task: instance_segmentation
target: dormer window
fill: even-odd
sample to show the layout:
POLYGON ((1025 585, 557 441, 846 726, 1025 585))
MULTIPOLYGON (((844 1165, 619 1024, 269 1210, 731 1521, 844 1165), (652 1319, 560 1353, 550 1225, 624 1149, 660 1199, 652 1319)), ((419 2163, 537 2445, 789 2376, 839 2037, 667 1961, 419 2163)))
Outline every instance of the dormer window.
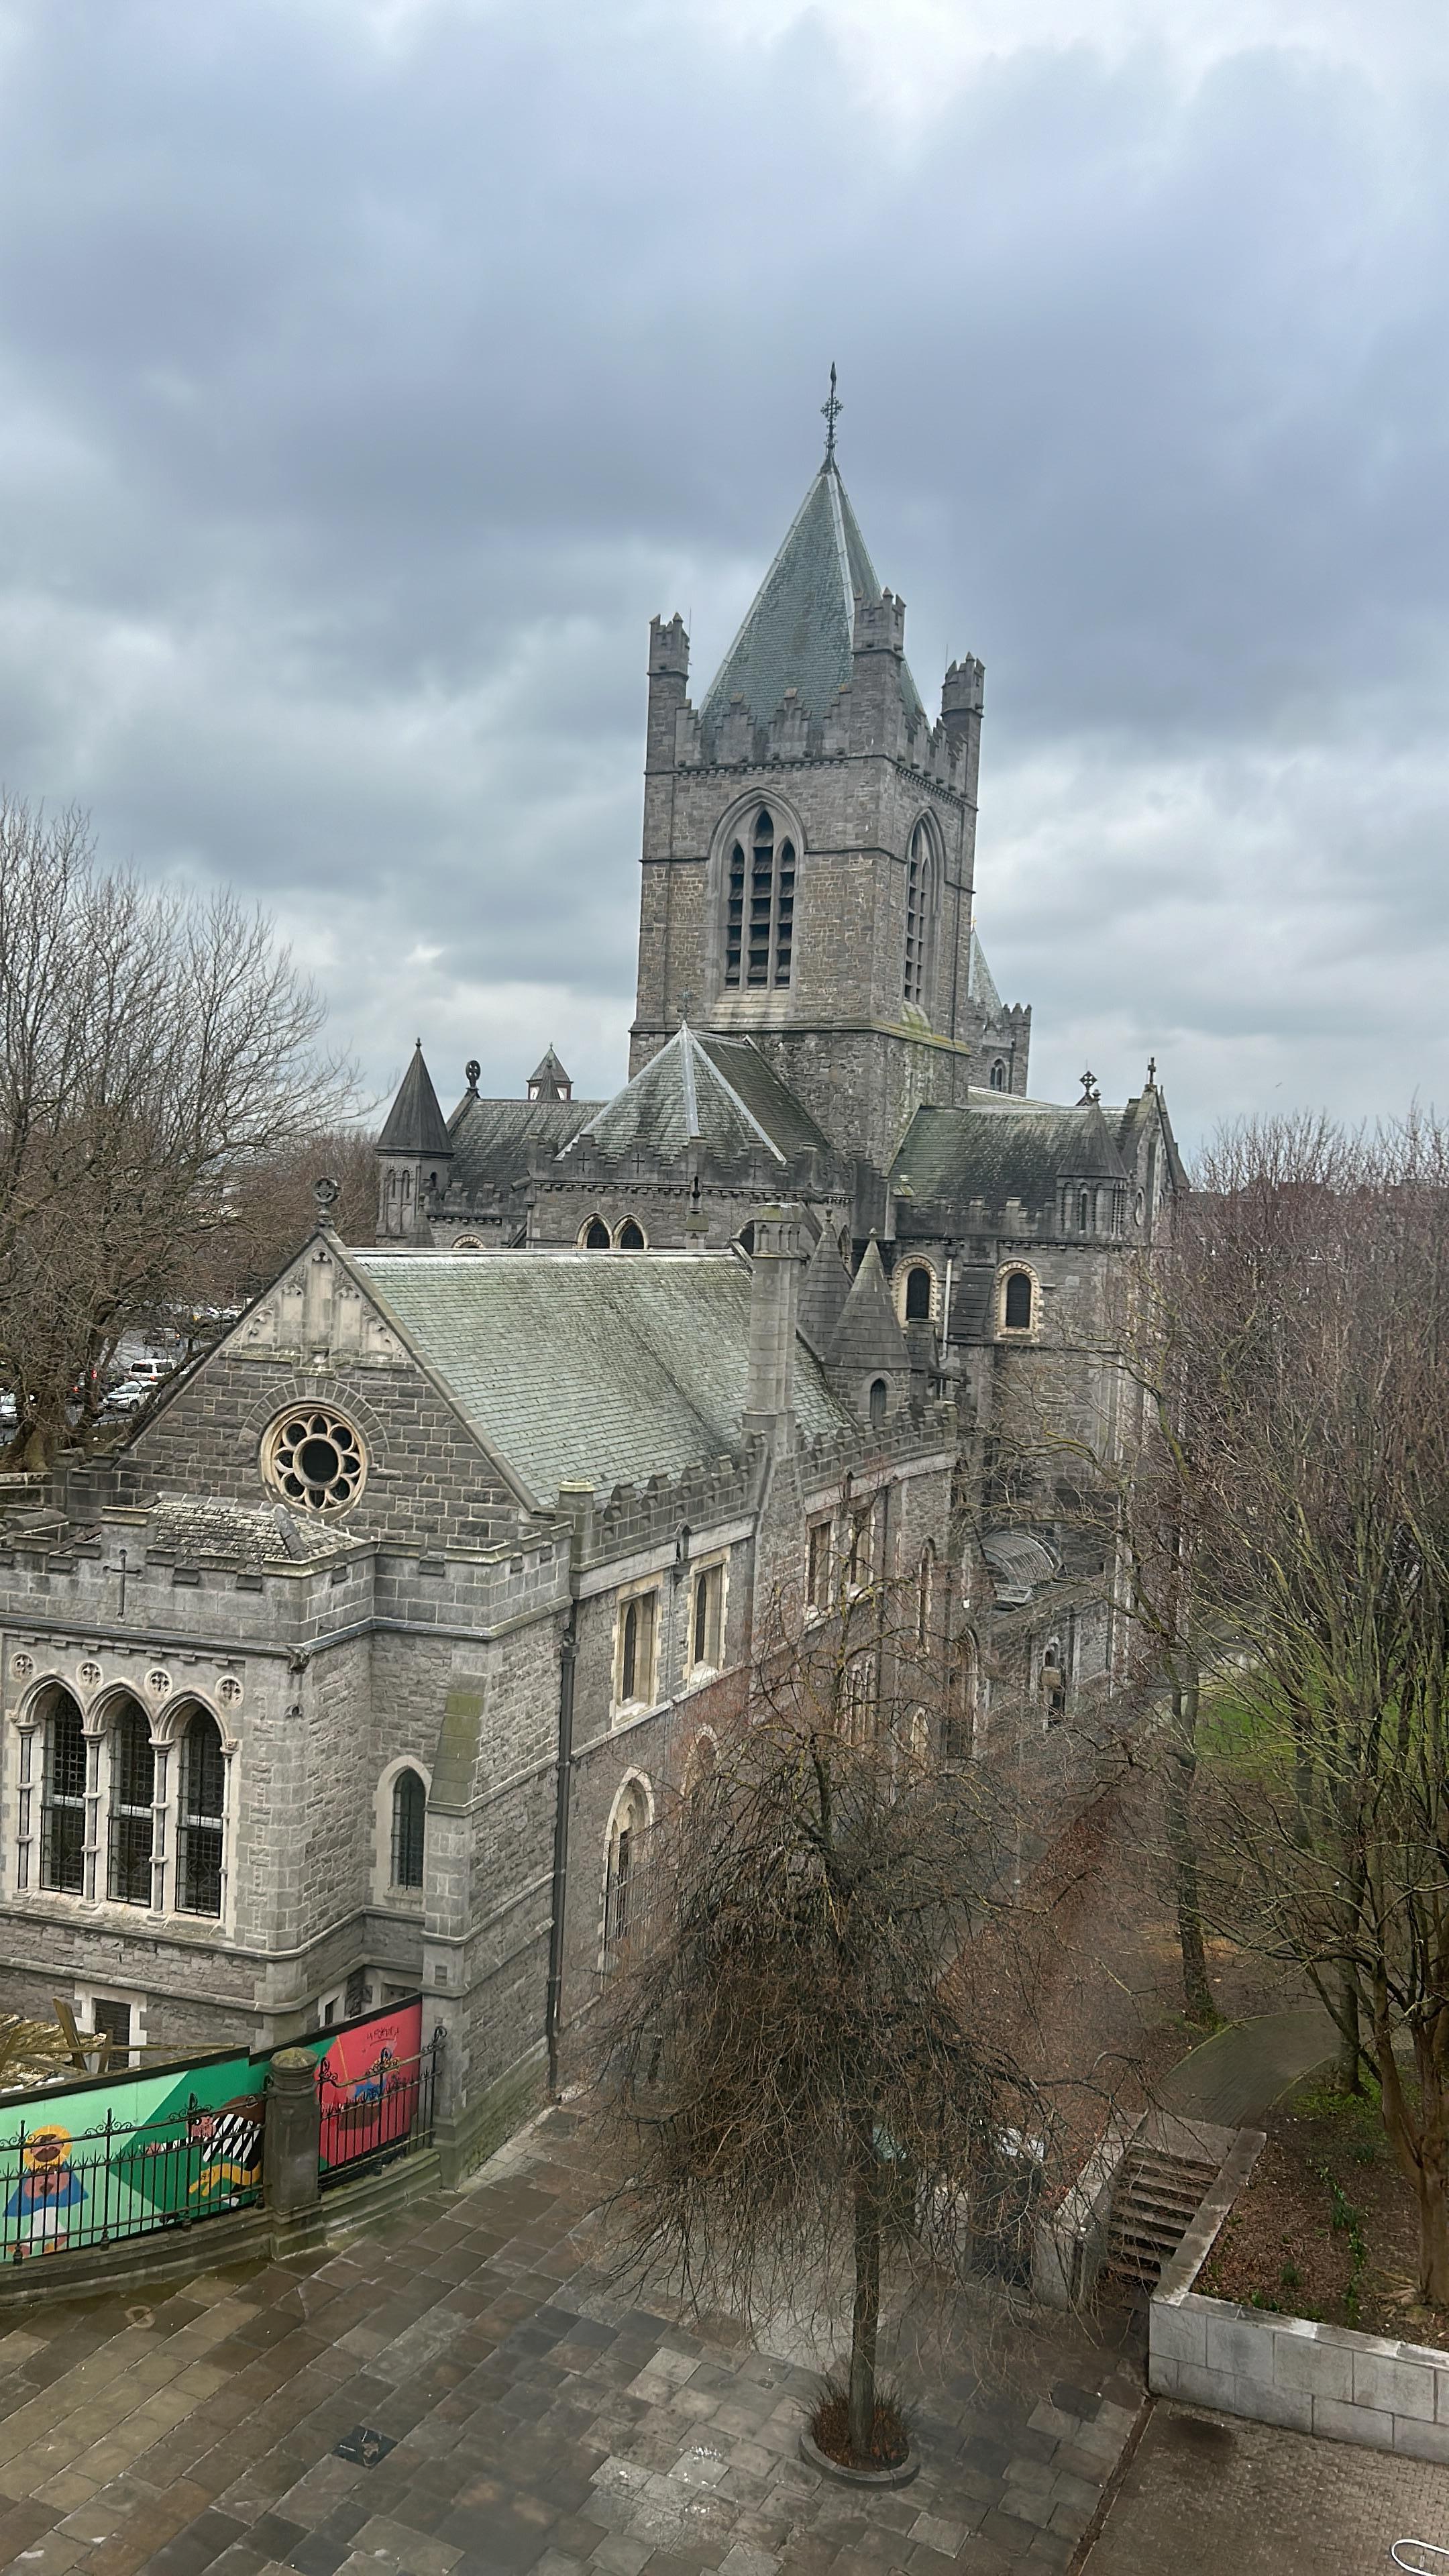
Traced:
POLYGON ((927 825, 921 820, 913 829, 908 852, 906 926, 903 989, 905 1002, 925 1008, 929 988, 936 903, 936 870, 934 849, 927 825))
POLYGON ((771 988, 790 985, 796 853, 792 839, 778 835, 770 809, 761 807, 748 836, 734 840, 729 856, 725 946, 725 982, 727 987, 771 988))

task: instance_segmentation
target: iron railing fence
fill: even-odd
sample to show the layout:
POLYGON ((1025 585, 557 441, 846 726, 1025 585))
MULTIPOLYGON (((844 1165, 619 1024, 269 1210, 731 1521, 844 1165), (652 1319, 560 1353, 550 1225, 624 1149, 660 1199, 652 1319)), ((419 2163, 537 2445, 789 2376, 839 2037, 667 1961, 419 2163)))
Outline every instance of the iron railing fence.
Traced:
POLYGON ((320 2117, 319 2181, 323 2189, 354 2178, 360 2171, 425 2149, 432 2140, 445 2035, 440 2026, 415 2058, 396 2058, 385 2047, 361 2076, 348 2080, 332 2076, 323 2060, 317 2074, 320 2117))
POLYGON ((14 2263, 64 2250, 109 2244, 157 2229, 180 2227, 257 2201, 262 2183, 263 2100, 258 2092, 215 2106, 200 2105, 194 2094, 151 2119, 138 2122, 108 2112, 103 2125, 75 2133, 37 2107, 37 2117, 0 2148, 0 2257, 14 2263))

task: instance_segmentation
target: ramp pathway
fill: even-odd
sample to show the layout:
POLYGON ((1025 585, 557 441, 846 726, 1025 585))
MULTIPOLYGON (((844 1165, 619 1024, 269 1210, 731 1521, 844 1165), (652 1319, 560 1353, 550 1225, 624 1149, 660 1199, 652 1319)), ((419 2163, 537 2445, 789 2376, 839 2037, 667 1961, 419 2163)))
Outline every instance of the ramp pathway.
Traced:
POLYGON ((1318 2001, 1230 2025, 1182 2059, 1157 2089, 1160 2106, 1186 2120, 1205 2120, 1227 2128, 1255 2125, 1290 2086, 1334 2056, 1337 2037, 1333 2021, 1318 2001))

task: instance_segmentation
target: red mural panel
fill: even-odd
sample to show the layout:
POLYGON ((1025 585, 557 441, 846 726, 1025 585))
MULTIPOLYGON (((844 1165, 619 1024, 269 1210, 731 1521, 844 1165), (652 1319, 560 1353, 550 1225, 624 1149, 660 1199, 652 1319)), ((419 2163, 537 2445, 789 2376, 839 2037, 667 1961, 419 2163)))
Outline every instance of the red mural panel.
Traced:
POLYGON ((321 2113, 321 2161, 330 2170, 407 2139, 417 2116, 422 2076, 422 2003, 420 1998, 395 2009, 382 2011, 336 2034, 320 2059, 317 2078, 321 2113))

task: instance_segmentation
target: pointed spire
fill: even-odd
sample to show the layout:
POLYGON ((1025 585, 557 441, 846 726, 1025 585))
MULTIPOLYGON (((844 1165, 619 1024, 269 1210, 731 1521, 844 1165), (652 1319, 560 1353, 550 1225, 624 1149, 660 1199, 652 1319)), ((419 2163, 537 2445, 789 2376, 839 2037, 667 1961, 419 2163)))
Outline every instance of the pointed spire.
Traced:
POLYGON ((379 1153, 444 1156, 452 1154, 451 1141, 418 1039, 415 1044, 415 1051, 378 1140, 379 1153))
POLYGON ((852 1278, 839 1252, 833 1232, 827 1224, 810 1258, 801 1285, 798 1319, 798 1327, 821 1358, 827 1352, 851 1292, 852 1278))
MULTIPOLYGON (((856 601, 880 602, 882 588, 831 451, 816 473, 759 591, 704 700, 702 715, 721 722, 738 695, 757 719, 771 718, 793 687, 805 712, 822 717, 852 675, 856 601)), ((911 716, 924 714, 914 680, 903 662, 900 686, 911 716)))
POLYGON ((572 1096, 572 1082, 551 1044, 528 1079, 526 1095, 530 1100, 570 1100, 572 1096))
POLYGON ((872 1234, 831 1342, 828 1357, 831 1368, 861 1371, 910 1369, 910 1352, 898 1318, 876 1238, 872 1234))

